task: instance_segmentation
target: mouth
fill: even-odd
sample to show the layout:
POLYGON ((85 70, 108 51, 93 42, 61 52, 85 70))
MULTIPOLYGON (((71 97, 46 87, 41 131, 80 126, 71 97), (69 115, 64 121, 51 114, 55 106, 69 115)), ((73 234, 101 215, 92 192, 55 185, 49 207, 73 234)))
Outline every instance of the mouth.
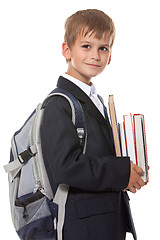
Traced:
POLYGON ((94 68, 100 68, 101 66, 97 64, 87 63, 86 64, 86 65, 91 67, 94 68))

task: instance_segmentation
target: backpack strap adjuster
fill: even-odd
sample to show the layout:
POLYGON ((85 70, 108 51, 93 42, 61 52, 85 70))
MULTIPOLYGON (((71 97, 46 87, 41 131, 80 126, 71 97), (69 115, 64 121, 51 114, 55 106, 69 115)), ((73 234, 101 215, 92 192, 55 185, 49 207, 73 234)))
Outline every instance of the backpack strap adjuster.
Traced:
POLYGON ((18 155, 18 158, 21 164, 25 164, 26 163, 34 156, 35 156, 35 153, 32 153, 30 149, 30 146, 28 149, 18 155))
POLYGON ((10 182, 12 182, 15 177, 19 172, 24 165, 34 156, 37 154, 37 150, 36 145, 31 145, 33 146, 28 147, 28 149, 27 149, 23 152, 18 155, 16 159, 13 159, 15 160, 11 162, 4 166, 6 172, 9 173, 10 173, 10 182))

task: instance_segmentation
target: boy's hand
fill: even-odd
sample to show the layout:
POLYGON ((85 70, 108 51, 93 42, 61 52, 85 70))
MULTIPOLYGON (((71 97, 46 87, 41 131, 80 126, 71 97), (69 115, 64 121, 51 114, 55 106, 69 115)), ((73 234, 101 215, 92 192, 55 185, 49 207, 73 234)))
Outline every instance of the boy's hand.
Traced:
POLYGON ((124 191, 127 189, 131 191, 132 193, 136 193, 137 188, 139 190, 140 190, 142 186, 143 187, 145 184, 146 183, 142 180, 141 176, 140 176, 143 171, 142 168, 141 168, 138 166, 132 163, 131 162, 130 168, 131 166, 130 172, 130 176, 129 183, 127 187, 124 191))

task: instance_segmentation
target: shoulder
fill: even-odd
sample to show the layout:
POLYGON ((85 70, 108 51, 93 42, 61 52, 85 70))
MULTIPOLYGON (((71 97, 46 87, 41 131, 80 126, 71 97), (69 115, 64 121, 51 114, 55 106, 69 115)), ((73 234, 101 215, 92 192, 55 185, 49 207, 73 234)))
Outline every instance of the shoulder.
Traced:
POLYGON ((47 103, 45 107, 45 115, 47 114, 51 115, 60 114, 60 113, 65 114, 65 113, 70 116, 71 114, 71 108, 68 100, 64 96, 58 95, 54 95, 56 96, 52 96, 47 103))

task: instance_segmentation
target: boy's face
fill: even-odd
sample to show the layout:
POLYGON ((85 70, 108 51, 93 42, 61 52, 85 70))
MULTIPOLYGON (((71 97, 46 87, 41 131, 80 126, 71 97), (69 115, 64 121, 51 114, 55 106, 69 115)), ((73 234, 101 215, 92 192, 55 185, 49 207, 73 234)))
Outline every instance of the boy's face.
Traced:
POLYGON ((78 35, 74 45, 70 49, 65 41, 62 46, 62 48, 64 57, 68 60, 68 69, 67 73, 70 75, 87 84, 90 84, 91 78, 94 77, 103 71, 107 63, 108 64, 109 64, 111 56, 111 48, 110 50, 111 37, 109 36, 104 38, 98 39, 93 36, 95 36, 94 34, 90 35, 90 32, 88 35, 84 36, 78 35))

